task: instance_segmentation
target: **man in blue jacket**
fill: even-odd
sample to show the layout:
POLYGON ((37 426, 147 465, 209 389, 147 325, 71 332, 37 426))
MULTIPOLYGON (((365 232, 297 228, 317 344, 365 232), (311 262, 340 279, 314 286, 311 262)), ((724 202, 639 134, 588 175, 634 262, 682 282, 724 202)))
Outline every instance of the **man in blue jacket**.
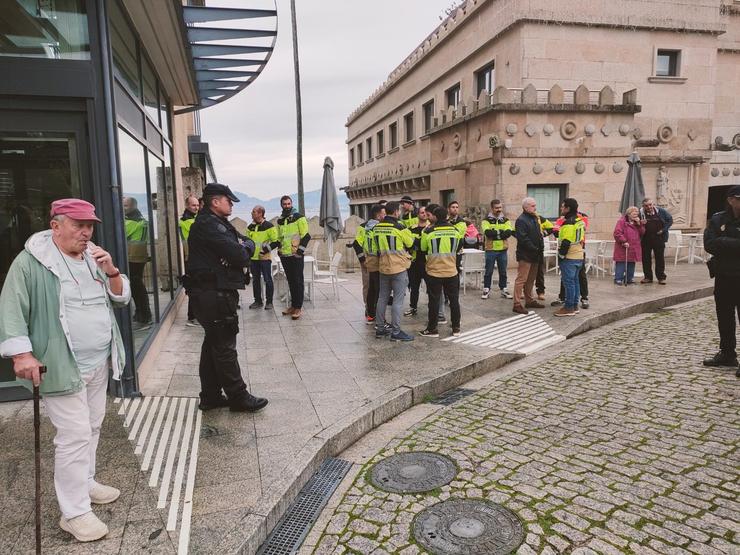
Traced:
POLYGON ((640 212, 640 218, 646 230, 641 240, 642 252, 642 260, 644 276, 640 283, 645 284, 653 282, 653 275, 652 260, 653 254, 655 259, 655 276, 661 285, 666 285, 665 262, 664 254, 669 235, 669 230, 673 223, 673 218, 667 210, 656 206, 652 199, 647 198, 643 200, 640 212))

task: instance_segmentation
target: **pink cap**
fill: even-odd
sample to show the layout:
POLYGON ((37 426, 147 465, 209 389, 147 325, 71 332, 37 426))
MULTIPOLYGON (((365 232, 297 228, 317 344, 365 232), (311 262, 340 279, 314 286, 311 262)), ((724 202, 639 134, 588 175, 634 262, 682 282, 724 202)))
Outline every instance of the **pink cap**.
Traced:
POLYGON ((63 215, 79 221, 93 221, 102 222, 96 215, 94 205, 86 201, 79 199, 69 198, 53 201, 51 205, 50 216, 52 218, 59 215, 63 215))

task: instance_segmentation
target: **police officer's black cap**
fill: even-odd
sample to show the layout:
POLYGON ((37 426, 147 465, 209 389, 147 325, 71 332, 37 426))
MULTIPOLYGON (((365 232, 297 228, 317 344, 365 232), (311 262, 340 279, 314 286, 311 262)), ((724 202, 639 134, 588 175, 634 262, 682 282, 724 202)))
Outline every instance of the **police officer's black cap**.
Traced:
POLYGON ((226 196, 233 202, 239 202, 239 198, 232 192, 228 186, 222 184, 216 183, 208 183, 205 187, 203 191, 203 196, 226 196))
POLYGON ((740 197, 740 185, 734 185, 728 190, 727 197, 740 197))
POLYGON ((405 195, 401 197, 400 202, 404 202, 411 203, 413 204, 413 200, 410 196, 406 195, 405 195))

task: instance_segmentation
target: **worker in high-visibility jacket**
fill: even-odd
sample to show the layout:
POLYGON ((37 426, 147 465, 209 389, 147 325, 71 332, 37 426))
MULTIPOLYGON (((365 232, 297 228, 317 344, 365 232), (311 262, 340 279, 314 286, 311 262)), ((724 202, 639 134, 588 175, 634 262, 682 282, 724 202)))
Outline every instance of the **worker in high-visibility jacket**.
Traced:
POLYGON ((419 332, 422 337, 439 337, 438 326, 438 313, 443 291, 450 304, 453 336, 460 336, 460 317, 459 291, 460 285, 456 257, 462 249, 462 238, 457 230, 447 219, 447 210, 442 207, 434 208, 432 215, 433 224, 422 233, 420 248, 426 258, 427 289, 429 298, 428 321, 426 329, 419 332))
POLYGON ((413 341, 413 337, 402 330, 400 326, 403 303, 408 285, 408 275, 407 271, 411 262, 411 256, 410 252, 414 244, 414 239, 412 233, 398 219, 400 215, 400 207, 398 202, 394 201, 386 203, 386 217, 373 228, 373 236, 378 255, 379 279, 379 293, 376 311, 376 339, 389 335, 392 341, 413 341), (385 313, 392 292, 393 296, 391 329, 386 328, 385 313))
POLYGON ((309 233, 308 222, 304 215, 293 208, 291 196, 285 195, 281 199, 282 214, 277 220, 279 240, 281 244, 279 254, 289 287, 291 299, 291 306, 282 311, 282 315, 290 315, 293 320, 297 320, 301 317, 304 297, 304 254, 311 237, 309 233))
POLYGON ((492 278, 494 269, 498 265, 499 286, 501 297, 511 300, 512 296, 507 290, 508 240, 513 234, 514 230, 512 223, 504 214, 503 203, 498 199, 494 199, 491 203, 491 211, 481 224, 481 230, 484 237, 485 267, 482 299, 489 299, 492 278))
POLYGON ((151 324, 152 318, 149 299, 143 276, 146 264, 150 261, 149 250, 149 237, 148 222, 139 210, 137 200, 132 197, 124 197, 123 201, 125 234, 127 243, 129 275, 132 297, 135 307, 133 318, 134 326, 146 326, 151 324))
POLYGON ((578 311, 578 303, 580 296, 580 290, 578 274, 584 263, 585 225, 583 219, 579 217, 577 200, 570 198, 566 198, 561 205, 561 214, 564 220, 558 231, 558 255, 562 281, 565 291, 565 301, 563 307, 555 312, 555 316, 574 316, 578 311))
MULTIPOLYGON (((184 259, 186 263, 188 261, 189 253, 188 239, 190 234, 190 230, 200 209, 200 203, 198 198, 193 195, 189 195, 185 201, 185 208, 178 224, 183 247, 184 259)), ((196 318, 191 304, 188 299, 187 318, 186 326, 192 327, 197 326, 196 318)))
POLYGON ((425 256, 419 249, 421 237, 424 230, 429 225, 426 208, 422 206, 418 208, 417 217, 418 225, 410 229, 415 241, 415 247, 411 253, 412 257, 411 265, 408 270, 409 279, 410 301, 409 309, 404 312, 404 316, 413 316, 417 314, 419 294, 421 282, 426 279, 425 262, 425 256))
MULTIPOLYGON (((588 278, 586 270, 585 255, 585 247, 584 249, 584 264, 579 271, 578 276, 580 295, 580 307, 587 310, 590 306, 588 282, 588 278)), ((565 298, 565 291, 561 280, 558 298, 551 302, 551 306, 559 306, 564 304, 565 298)), ((559 230, 563 223, 565 218, 561 216, 553 223, 552 233, 557 236, 559 230)), ((587 234, 589 229, 589 219, 588 215, 579 210, 577 215, 583 222, 587 234)))
POLYGON ((412 229, 417 226, 419 221, 418 212, 414 205, 413 199, 409 195, 405 195, 400 199, 401 211, 401 216, 399 221, 408 229, 412 229))
POLYGON ((371 205, 369 219, 358 228, 353 246, 362 266, 367 273, 367 293, 365 297, 365 316, 367 325, 373 325, 375 322, 380 282, 378 256, 373 233, 374 229, 381 220, 385 218, 385 208, 379 204, 371 205))
POLYGON ((256 204, 251 213, 253 221, 247 228, 246 236, 255 243, 255 250, 251 257, 250 266, 252 278, 254 301, 248 308, 253 309, 263 308, 262 291, 262 280, 265 284, 265 299, 264 306, 265 310, 273 310, 273 303, 274 285, 272 277, 272 251, 280 246, 278 238, 278 228, 265 218, 265 207, 256 204))

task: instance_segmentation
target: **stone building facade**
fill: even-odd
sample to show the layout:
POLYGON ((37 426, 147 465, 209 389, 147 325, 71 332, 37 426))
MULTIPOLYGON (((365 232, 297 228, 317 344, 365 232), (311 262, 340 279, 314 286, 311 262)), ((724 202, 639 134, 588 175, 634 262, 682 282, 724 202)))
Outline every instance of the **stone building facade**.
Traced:
POLYGON ((543 215, 555 217, 560 200, 571 195, 591 217, 593 236, 607 237, 613 231, 627 169, 626 159, 633 150, 640 154, 646 194, 671 211, 678 229, 702 229, 708 215, 722 207, 722 193, 740 178, 740 2, 729 0, 596 0, 585 3, 572 0, 467 0, 389 75, 388 79, 347 118, 350 182, 346 190, 354 214, 365 217, 369 206, 381 198, 392 200, 408 194, 421 203, 458 200, 464 212, 477 220, 486 215, 491 198, 502 198, 511 217, 518 214, 522 197, 534 196, 543 215))

